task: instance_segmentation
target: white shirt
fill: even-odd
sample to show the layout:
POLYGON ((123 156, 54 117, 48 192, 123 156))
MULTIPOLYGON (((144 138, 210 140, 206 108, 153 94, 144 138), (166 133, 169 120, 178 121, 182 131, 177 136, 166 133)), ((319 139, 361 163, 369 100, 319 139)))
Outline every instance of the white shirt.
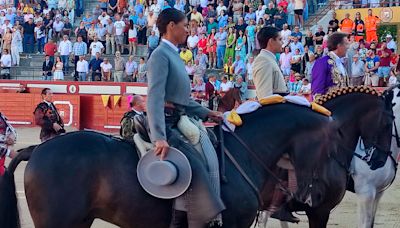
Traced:
POLYGON ((61 55, 70 55, 72 51, 72 44, 69 40, 65 41, 64 40, 59 43, 58 51, 60 54, 61 55))
POLYGON ((284 30, 281 30, 281 34, 283 43, 282 47, 286 46, 289 42, 291 34, 291 31, 288 29, 284 30))
POLYGON ((247 75, 249 80, 253 80, 252 73, 253 75, 253 63, 247 63, 246 65, 247 75))
POLYGON ((393 86, 397 84, 397 78, 394 76, 390 76, 389 79, 389 83, 388 81, 389 86, 393 86))
POLYGON ((107 63, 103 62, 100 64, 101 69, 102 68, 104 72, 110 72, 112 68, 112 65, 109 63, 105 64, 107 63))
POLYGON ((2 55, 0 60, 2 67, 11 67, 11 55, 9 54, 5 55, 2 55))
POLYGON ((133 29, 129 29, 128 34, 128 38, 136 38, 137 36, 137 31, 135 27, 133 29))
POLYGON ((105 25, 108 24, 108 19, 111 17, 108 15, 104 16, 100 15, 98 18, 98 20, 99 20, 101 24, 105 25))
POLYGON ((397 46, 395 42, 393 41, 395 40, 391 40, 391 41, 387 43, 387 48, 390 49, 394 49, 395 53, 397 49, 397 46))
POLYGON ((311 92, 311 83, 306 84, 308 85, 302 85, 300 91, 304 92, 302 93, 307 93, 311 92))
POLYGON ((217 17, 218 16, 220 15, 222 10, 225 10, 223 11, 227 12, 227 9, 225 5, 220 6, 219 4, 216 9, 217 13, 217 17))
POLYGON ((172 48, 177 52, 179 52, 178 46, 177 48, 171 41, 170 43, 170 41, 163 38, 162 39, 163 43, 164 42, 172 48))
POLYGON ((35 26, 34 31, 36 34, 36 38, 39 39, 43 37, 45 37, 45 35, 44 31, 41 30, 40 27, 36 27, 35 26))
POLYGON ((4 23, 1 27, 1 29, 4 33, 6 29, 6 28, 10 28, 12 31, 12 26, 10 22, 8 25, 4 23))
POLYGON ((200 0, 200 4, 202 8, 206 8, 208 4, 208 0, 200 0))
POLYGON ((220 87, 222 92, 226 92, 230 90, 231 87, 232 89, 233 85, 231 81, 230 81, 225 82, 227 83, 221 82, 220 87))
POLYGON ((95 42, 92 42, 90 46, 91 51, 91 55, 94 56, 95 56, 97 52, 102 53, 102 51, 101 51, 104 47, 102 43, 99 41, 95 42))
POLYGON ((80 73, 87 73, 89 72, 89 68, 88 63, 86 60, 81 61, 80 59, 77 63, 77 67, 76 71, 80 73))
POLYGON ((60 21, 59 20, 58 24, 56 20, 53 24, 53 28, 56 32, 60 32, 64 27, 64 23, 60 21))
POLYGON ((331 52, 332 54, 335 58, 335 62, 337 67, 340 72, 341 72, 342 76, 346 76, 347 74, 346 70, 341 60, 341 58, 340 58, 333 52, 331 52))
POLYGON ((258 23, 261 17, 262 19, 265 13, 265 10, 261 9, 262 10, 258 10, 254 13, 256 13, 256 21, 257 25, 258 23))
POLYGON ((118 21, 114 22, 115 30, 115 35, 119 36, 123 34, 123 31, 125 27, 125 23, 124 22, 120 20, 121 21, 118 21))
POLYGON ((189 36, 187 40, 188 45, 191 49, 192 48, 196 47, 199 41, 199 39, 197 35, 193 35, 195 36, 189 36))

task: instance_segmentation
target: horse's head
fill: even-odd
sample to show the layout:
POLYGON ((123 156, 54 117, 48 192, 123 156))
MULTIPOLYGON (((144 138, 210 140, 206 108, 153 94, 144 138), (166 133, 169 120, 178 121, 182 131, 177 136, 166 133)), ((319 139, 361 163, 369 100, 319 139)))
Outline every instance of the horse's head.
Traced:
POLYGON ((359 147, 367 154, 381 155, 382 162, 386 161, 387 155, 390 151, 390 147, 392 134, 393 118, 392 101, 393 95, 393 91, 385 91, 382 95, 372 88, 360 86, 358 87, 348 87, 335 90, 323 96, 318 102, 332 111, 334 119, 339 125, 339 132, 341 135, 341 142, 339 147, 345 152, 338 154, 339 159, 348 165, 353 157, 359 137, 363 140, 365 148, 359 147))
POLYGON ((15 130, 14 129, 7 121, 6 117, 4 116, 0 113, 0 142, 3 141, 4 141, 6 145, 14 145, 16 142, 17 135, 15 130))
MULTIPOLYGON (((387 156, 385 156, 391 154, 390 150, 392 138, 392 132, 394 120, 392 105, 394 94, 393 90, 386 90, 380 97, 374 98, 378 100, 374 108, 370 108, 369 111, 364 113, 365 117, 361 120, 359 125, 362 139, 365 146, 365 151, 374 151, 373 158, 376 162, 381 162, 385 164, 387 156)), ((373 102, 370 103, 373 105, 373 102)))

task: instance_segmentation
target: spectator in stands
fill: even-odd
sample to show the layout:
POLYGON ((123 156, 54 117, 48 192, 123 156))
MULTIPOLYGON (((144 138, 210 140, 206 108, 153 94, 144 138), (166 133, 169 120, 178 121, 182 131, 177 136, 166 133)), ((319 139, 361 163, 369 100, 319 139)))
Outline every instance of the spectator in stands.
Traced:
POLYGON ((15 66, 19 66, 20 62, 20 54, 23 50, 22 37, 20 31, 20 26, 15 26, 13 29, 11 47, 11 52, 13 64, 15 66))
POLYGON ((119 14, 116 14, 115 17, 114 28, 115 26, 115 36, 116 50, 122 52, 123 50, 124 39, 124 35, 123 32, 125 27, 125 23, 121 18, 119 14))
POLYGON ((138 30, 138 44, 144 45, 147 44, 147 36, 146 38, 147 32, 147 20, 143 15, 143 13, 139 13, 139 16, 137 20, 138 30))
POLYGON ((130 21, 128 33, 129 51, 129 55, 135 55, 136 53, 136 47, 138 39, 137 38, 137 27, 133 22, 131 19, 130 21))
POLYGON ((43 52, 44 47, 45 43, 45 36, 46 38, 45 32, 45 28, 42 23, 42 21, 39 21, 36 26, 34 30, 35 34, 34 32, 35 39, 37 43, 37 46, 38 54, 42 54, 43 52))
POLYGON ((340 23, 340 28, 342 33, 343 32, 348 34, 352 34, 353 30, 353 29, 355 26, 354 21, 350 19, 350 15, 351 14, 347 13, 346 12, 345 17, 340 23))
POLYGON ((386 83, 390 75, 390 63, 392 52, 390 49, 388 49, 385 41, 384 40, 381 44, 381 48, 380 49, 379 48, 377 53, 380 59, 378 71, 379 81, 379 86, 383 87, 386 86, 386 83))
POLYGON ((208 78, 208 82, 205 85, 205 95, 206 95, 205 99, 208 100, 208 107, 210 110, 214 110, 214 100, 217 96, 217 93, 218 89, 216 83, 216 76, 212 74, 210 74, 208 78))
POLYGON ((318 31, 314 34, 313 40, 315 41, 315 45, 322 45, 323 41, 323 37, 325 36, 325 31, 324 33, 323 28, 320 24, 318 27, 318 31))
POLYGON ((137 82, 146 83, 147 81, 147 65, 143 56, 142 58, 141 56, 140 61, 138 66, 137 81, 137 82))
POLYGON ((12 63, 11 56, 8 49, 4 49, 0 61, 1 72, 0 73, 3 79, 11 79, 10 74, 10 70, 12 63))
POLYGON ((92 74, 91 80, 94 81, 101 81, 101 68, 100 66, 103 61, 104 60, 99 57, 101 56, 100 52, 97 52, 96 54, 96 58, 91 60, 89 64, 89 69, 92 74))
POLYGON ((255 22, 256 21, 252 19, 249 21, 249 25, 246 27, 247 41, 247 54, 250 56, 255 49, 256 30, 255 22))
POLYGON ((51 80, 53 67, 54 63, 50 60, 50 56, 46 55, 45 57, 45 61, 43 63, 42 68, 43 74, 42 72, 43 78, 43 80, 51 80))
POLYGON ((114 82, 123 82, 123 79, 125 68, 126 63, 123 57, 121 57, 121 54, 118 50, 115 55, 114 62, 114 82))
POLYGON ((353 86, 358 86, 363 84, 363 79, 365 74, 364 69, 364 62, 359 59, 359 54, 358 56, 357 54, 353 56, 353 59, 351 65, 351 72, 352 74, 350 76, 350 84, 353 86))
POLYGON ((294 55, 293 53, 290 63, 291 63, 291 70, 292 70, 297 73, 299 73, 301 72, 301 68, 302 56, 300 53, 300 49, 295 49, 294 55))
POLYGON ((114 24, 110 18, 108 20, 107 18, 106 31, 107 29, 106 38, 106 54, 115 54, 115 33, 114 24))
POLYGON ((227 61, 229 58, 230 57, 234 58, 235 54, 236 35, 233 28, 229 28, 228 31, 226 42, 226 48, 225 53, 224 62, 228 62, 227 61))
POLYGON ((373 15, 372 13, 372 9, 368 9, 368 14, 366 18, 365 19, 366 36, 366 40, 367 42, 378 41, 377 32, 377 25, 380 20, 379 17, 373 15))
POLYGON ((295 81, 291 82, 288 83, 288 87, 290 95, 296 95, 300 92, 303 82, 302 83, 302 78, 300 74, 301 73, 295 73, 295 81))
POLYGON ((28 53, 29 54, 33 53, 34 41, 34 30, 35 26, 32 19, 29 19, 27 23, 26 21, 23 26, 23 40, 24 52, 28 53))
POLYGON ((336 14, 334 11, 332 14, 332 18, 329 22, 328 29, 332 29, 332 32, 336 32, 338 30, 339 26, 339 22, 336 18, 336 14))
POLYGON ((290 75, 291 65, 292 54, 289 46, 287 46, 284 48, 284 52, 280 54, 279 64, 280 66, 281 71, 282 69, 283 76, 288 76, 290 75))
POLYGON ((78 36, 77 38, 77 42, 75 42, 73 46, 73 50, 72 54, 74 59, 75 71, 75 80, 78 80, 79 71, 77 71, 77 63, 80 59, 80 56, 84 56, 87 55, 87 45, 83 40, 82 36, 78 36))
POLYGON ((203 49, 201 48, 198 49, 197 57, 196 55, 195 60, 198 60, 199 64, 200 65, 201 65, 205 68, 207 68, 208 60, 208 59, 207 55, 203 53, 203 49))
POLYGON ((394 70, 391 70, 391 74, 388 81, 388 86, 391 86, 389 87, 397 85, 397 81, 398 81, 394 70))
POLYGON ((56 62, 53 67, 53 72, 54 78, 53 76, 54 81, 63 80, 64 80, 64 75, 63 71, 64 67, 63 65, 62 58, 59 56, 56 57, 56 62))
POLYGON ((109 58, 104 58, 103 62, 100 65, 101 70, 102 80, 107 82, 111 80, 112 66, 108 59, 109 58))
POLYGON ((192 30, 190 35, 187 39, 187 46, 190 51, 193 55, 193 56, 195 59, 197 54, 198 48, 199 37, 196 35, 196 31, 192 30))
POLYGON ((87 61, 86 62, 85 57, 84 55, 80 55, 79 57, 79 61, 76 64, 76 68, 77 74, 79 77, 79 81, 86 81, 86 78, 89 72, 89 65, 87 61))
POLYGON ((388 34, 387 33, 386 38, 387 48, 391 50, 394 53, 396 53, 397 49, 397 45, 395 41, 393 40, 392 35, 388 34))
POLYGON ((306 62, 305 67, 304 73, 305 77, 308 81, 309 82, 311 82, 312 78, 312 70, 314 66, 316 58, 314 53, 310 53, 309 56, 309 61, 306 62))
POLYGON ((54 56, 57 51, 57 46, 51 38, 49 41, 48 39, 48 43, 46 43, 44 47, 44 52, 46 56, 47 54, 50 58, 50 59, 54 64, 54 56))
POLYGON ((377 75, 380 62, 379 56, 377 56, 375 55, 375 51, 371 50, 368 50, 367 52, 367 56, 365 64, 365 72, 366 74, 365 85, 370 86, 378 86, 379 80, 379 79, 378 75, 377 75))
POLYGON ((303 45, 299 40, 298 36, 294 36, 293 38, 293 42, 289 45, 293 55, 295 55, 296 50, 299 50, 299 54, 302 55, 304 54, 304 49, 303 45))
POLYGON ((220 86, 220 88, 219 93, 223 95, 224 94, 230 90, 233 86, 232 82, 228 80, 228 77, 227 76, 223 76, 222 79, 220 86))
POLYGON ((185 63, 186 64, 193 59, 193 55, 191 51, 186 48, 188 47, 184 46, 181 48, 180 57, 185 63))
MULTIPOLYGON (((73 50, 72 48, 72 44, 67 35, 63 35, 63 40, 59 43, 58 50, 59 53, 63 64, 63 71, 65 72, 68 70, 69 66, 69 57, 71 54, 73 50)), ((56 64, 57 66, 57 63, 56 64)))
POLYGON ((65 35, 70 36, 73 28, 72 23, 71 25, 70 20, 69 18, 65 18, 64 22, 64 26, 62 30, 62 35, 65 35))
POLYGON ((243 81, 243 77, 241 76, 236 76, 234 86, 235 88, 239 88, 240 90, 240 96, 242 101, 245 101, 247 98, 248 87, 247 83, 243 81))
POLYGON ((248 61, 246 65, 246 79, 245 81, 250 85, 254 85, 253 78, 253 68, 254 58, 253 56, 249 56, 248 61))
POLYGON ((227 40, 227 34, 224 30, 224 29, 220 27, 218 33, 216 33, 214 37, 217 43, 217 49, 216 47, 217 55, 217 68, 220 69, 223 67, 224 61, 225 52, 227 40))
POLYGON ((53 35, 57 42, 61 37, 63 37, 63 32, 62 34, 64 27, 64 23, 62 22, 60 17, 56 17, 55 20, 55 22, 53 24, 53 35))
POLYGON ((234 64, 233 62, 234 73, 235 75, 239 75, 242 76, 243 81, 244 80, 246 71, 246 65, 244 61, 241 57, 240 55, 236 55, 236 58, 234 64))
POLYGON ((2 44, 3 42, 2 47, 3 50, 8 49, 6 50, 11 50, 12 34, 12 32, 10 28, 8 27, 6 27, 3 35, 2 44))
POLYGON ((282 29, 284 24, 288 23, 287 22, 286 17, 286 13, 284 11, 283 7, 279 5, 278 4, 278 9, 277 13, 273 16, 274 20, 275 27, 279 28, 277 29, 282 29))
POLYGON ((356 15, 354 23, 354 32, 353 30, 355 37, 355 41, 358 42, 363 39, 364 39, 365 31, 365 26, 364 22, 361 18, 361 16, 360 12, 356 12, 356 15))
POLYGON ((148 57, 149 59, 152 52, 153 52, 158 45, 159 43, 159 37, 156 35, 154 29, 153 31, 152 29, 151 34, 148 38, 148 45, 147 43, 148 51, 148 57))
POLYGON ((93 41, 90 45, 89 49, 91 54, 91 59, 94 59, 96 55, 96 53, 98 53, 103 54, 104 50, 104 48, 103 44, 99 41, 98 40, 97 36, 95 36, 93 41))
POLYGON ((125 65, 125 81, 130 82, 136 82, 136 77, 138 69, 138 65, 137 64, 134 60, 134 56, 132 55, 131 55, 125 65))

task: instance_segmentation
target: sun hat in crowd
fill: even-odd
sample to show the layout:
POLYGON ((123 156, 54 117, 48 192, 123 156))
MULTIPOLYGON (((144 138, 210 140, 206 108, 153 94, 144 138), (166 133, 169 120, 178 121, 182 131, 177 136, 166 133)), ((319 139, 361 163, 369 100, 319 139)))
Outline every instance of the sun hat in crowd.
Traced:
POLYGON ((386 38, 392 38, 392 35, 388 34, 387 33, 386 38))
POLYGON ((164 160, 160 160, 160 157, 155 155, 154 150, 149 151, 139 160, 137 168, 137 176, 140 184, 146 192, 155 197, 163 199, 170 199, 175 198, 183 194, 189 187, 192 177, 192 171, 191 166, 186 156, 180 151, 175 148, 170 147, 164 160))

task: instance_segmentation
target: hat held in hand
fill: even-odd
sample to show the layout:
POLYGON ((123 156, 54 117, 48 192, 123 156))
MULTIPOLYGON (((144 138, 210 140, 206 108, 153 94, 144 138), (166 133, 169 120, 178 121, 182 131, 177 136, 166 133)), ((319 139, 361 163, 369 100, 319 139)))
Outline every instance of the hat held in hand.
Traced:
POLYGON ((192 170, 188 159, 183 153, 175 148, 170 147, 167 154, 163 160, 160 160, 160 157, 155 155, 154 150, 151 150, 147 153, 139 160, 137 168, 137 176, 140 184, 146 192, 155 197, 163 199, 170 199, 175 198, 183 194, 189 187, 192 177, 192 170))

